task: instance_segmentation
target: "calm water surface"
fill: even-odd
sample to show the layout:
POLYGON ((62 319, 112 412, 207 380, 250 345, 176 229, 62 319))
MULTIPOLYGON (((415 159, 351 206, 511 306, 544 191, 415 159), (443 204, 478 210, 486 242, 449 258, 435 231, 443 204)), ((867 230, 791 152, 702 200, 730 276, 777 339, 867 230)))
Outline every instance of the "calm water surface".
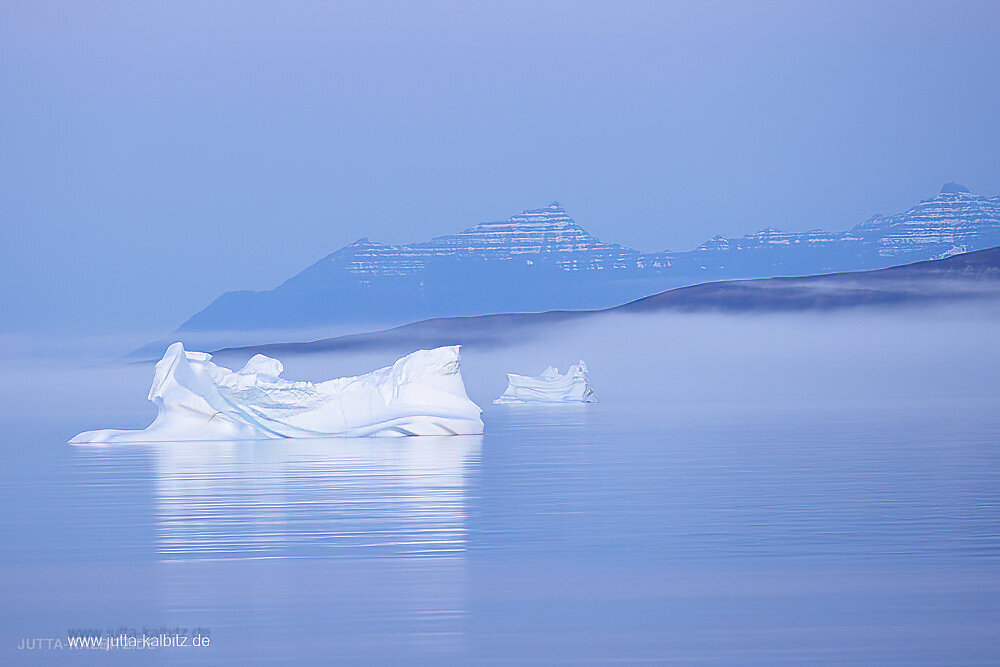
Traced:
POLYGON ((579 409, 490 407, 485 437, 240 442, 76 447, 63 444, 80 426, 71 416, 4 416, 0 569, 4 594, 0 653, 3 663, 252 663, 268 661, 398 663, 583 663, 590 662, 990 664, 1000 660, 1000 403, 981 398, 869 402, 699 403, 652 406, 597 405, 579 409), (65 638, 68 630, 202 628, 212 637, 209 648, 94 651, 16 648, 26 638, 65 638))

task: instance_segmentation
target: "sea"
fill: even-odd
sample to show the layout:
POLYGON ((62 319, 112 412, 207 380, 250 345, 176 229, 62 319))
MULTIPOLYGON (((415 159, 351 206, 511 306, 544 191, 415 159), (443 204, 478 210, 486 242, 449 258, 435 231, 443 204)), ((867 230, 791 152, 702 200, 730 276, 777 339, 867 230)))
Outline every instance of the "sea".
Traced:
MULTIPOLYGON (((733 363, 760 342, 718 354, 710 378, 688 392, 683 377, 663 375, 663 395, 650 375, 639 393, 610 381, 601 395, 601 355, 591 367, 600 402, 592 405, 496 406, 479 396, 485 427, 483 436, 285 440, 69 446, 69 436, 95 426, 143 426, 154 414, 141 401, 150 368, 136 365, 130 381, 82 368, 74 376, 101 378, 91 396, 26 370, 9 375, 1 417, 3 464, 0 468, 0 664, 724 664, 1000 664, 1000 393, 989 390, 996 356, 984 358, 985 378, 963 385, 975 372, 953 353, 924 356, 926 392, 878 383, 892 351, 913 349, 897 338, 868 360, 872 375, 856 379, 857 391, 842 391, 837 368, 856 374, 857 363, 837 360, 809 374, 837 391, 751 392, 745 378, 737 391, 712 390, 714 382, 756 369, 733 363), (116 392, 136 399, 114 404, 116 392)), ((484 368, 470 351, 469 373, 484 368)))

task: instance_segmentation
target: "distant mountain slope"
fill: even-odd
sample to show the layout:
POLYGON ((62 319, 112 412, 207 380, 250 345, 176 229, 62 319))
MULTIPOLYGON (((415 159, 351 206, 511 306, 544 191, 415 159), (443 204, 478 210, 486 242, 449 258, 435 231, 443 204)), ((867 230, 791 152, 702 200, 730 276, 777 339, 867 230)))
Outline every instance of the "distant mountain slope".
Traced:
POLYGON ((218 353, 263 354, 273 355, 344 351, 391 350, 401 353, 415 349, 457 344, 480 348, 503 346, 536 335, 552 324, 604 314, 685 311, 765 312, 823 310, 869 306, 944 303, 989 299, 1000 301, 1000 246, 937 260, 925 261, 879 270, 790 278, 757 279, 716 282, 675 289, 612 308, 600 310, 502 314, 425 320, 383 331, 335 338, 306 343, 282 343, 226 349, 218 353))
POLYGON ((680 288, 637 300, 611 310, 637 312, 676 309, 747 311, 826 309, 946 300, 951 301, 974 298, 1000 296, 1000 248, 994 248, 955 255, 944 259, 924 261, 885 269, 801 277, 785 277, 736 281, 715 282, 680 288))
POLYGON ((784 232, 768 228, 739 238, 716 237, 688 252, 643 253, 618 244, 601 241, 579 226, 557 202, 540 209, 527 210, 504 221, 478 224, 459 233, 409 245, 386 245, 362 239, 330 254, 271 291, 226 293, 186 322, 174 336, 186 340, 197 332, 303 328, 350 323, 398 323, 433 317, 509 312, 604 308, 670 288, 722 279, 816 274, 837 271, 872 269, 1000 244, 1000 199, 974 194, 962 186, 947 184, 939 195, 891 217, 877 216, 845 232, 784 232))

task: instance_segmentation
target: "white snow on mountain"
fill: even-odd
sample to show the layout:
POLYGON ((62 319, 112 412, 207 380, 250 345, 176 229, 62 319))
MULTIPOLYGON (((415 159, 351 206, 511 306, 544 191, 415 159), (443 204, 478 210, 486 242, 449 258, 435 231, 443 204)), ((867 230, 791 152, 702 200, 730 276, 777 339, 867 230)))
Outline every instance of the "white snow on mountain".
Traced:
POLYGON ((907 211, 888 217, 876 216, 854 229, 876 239, 878 254, 883 257, 890 257, 921 249, 941 246, 982 247, 975 242, 981 237, 1000 233, 1000 197, 989 198, 971 192, 963 186, 953 183, 947 183, 937 197, 922 201, 907 211))
MULTIPOLYGON (((347 259, 346 270, 357 278, 407 275, 424 270, 431 260, 444 257, 472 257, 502 262, 536 263, 549 260, 564 271, 635 271, 667 269, 688 253, 661 252, 645 253, 619 244, 603 242, 583 229, 556 201, 545 208, 526 210, 503 221, 480 223, 461 232, 418 243, 394 246, 362 239, 327 257, 332 261, 347 259)), ((703 254, 755 251, 770 249, 836 246, 862 253, 868 248, 882 258, 944 245, 966 244, 976 248, 975 239, 1000 232, 1000 198, 990 198, 969 192, 964 186, 948 183, 937 196, 921 202, 907 211, 888 217, 877 215, 847 231, 814 230, 791 232, 768 228, 740 237, 715 236, 693 250, 691 259, 703 254)))
POLYGON ((443 257, 478 257, 503 262, 533 263, 540 257, 551 258, 559 268, 566 271, 614 269, 641 269, 656 262, 666 266, 667 258, 643 254, 636 250, 614 243, 605 243, 590 234, 575 222, 556 201, 542 209, 530 209, 502 221, 481 223, 456 234, 439 237, 423 242, 398 246, 376 243, 364 237, 328 257, 332 262, 348 255, 347 271, 356 277, 405 275, 424 269, 428 260, 443 257))

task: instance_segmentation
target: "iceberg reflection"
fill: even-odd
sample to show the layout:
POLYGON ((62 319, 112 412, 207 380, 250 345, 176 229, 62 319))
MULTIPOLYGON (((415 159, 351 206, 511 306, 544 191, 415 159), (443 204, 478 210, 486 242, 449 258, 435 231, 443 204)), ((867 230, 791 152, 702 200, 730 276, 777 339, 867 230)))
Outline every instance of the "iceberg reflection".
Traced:
POLYGON ((147 445, 154 452, 158 551, 164 560, 255 558, 298 558, 342 556, 454 556, 464 551, 466 542, 466 486, 470 468, 478 464, 483 436, 444 436, 385 440, 366 438, 323 438, 296 440, 191 442, 147 445))

